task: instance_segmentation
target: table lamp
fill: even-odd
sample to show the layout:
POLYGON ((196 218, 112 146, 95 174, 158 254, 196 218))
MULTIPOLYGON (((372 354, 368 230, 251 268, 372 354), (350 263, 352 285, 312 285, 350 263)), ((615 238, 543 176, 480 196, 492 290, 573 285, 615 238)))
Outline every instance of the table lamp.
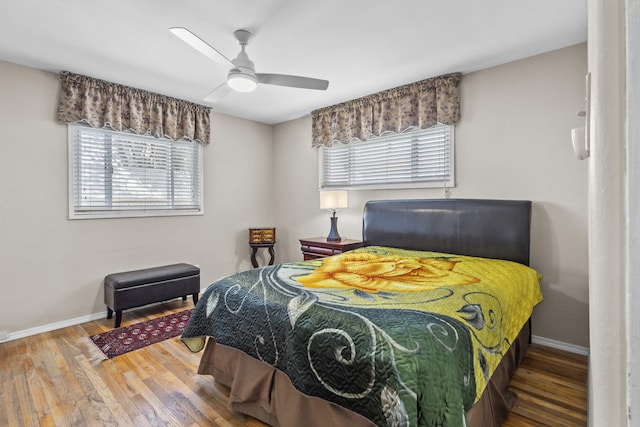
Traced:
POLYGON ((327 238, 327 241, 342 241, 337 229, 337 219, 336 214, 337 210, 347 208, 348 206, 348 192, 344 190, 333 190, 331 191, 320 191, 320 208, 330 210, 333 214, 331 218, 330 216, 331 224, 330 232, 327 238))

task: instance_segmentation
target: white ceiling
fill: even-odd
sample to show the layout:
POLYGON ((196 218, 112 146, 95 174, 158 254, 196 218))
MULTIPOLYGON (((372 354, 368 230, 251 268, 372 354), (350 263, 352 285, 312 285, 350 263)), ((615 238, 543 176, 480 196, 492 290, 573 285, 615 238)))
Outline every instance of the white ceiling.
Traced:
POLYGON ((208 105, 215 111, 270 124, 293 119, 309 114, 312 110, 426 78, 452 72, 469 72, 587 41, 585 0, 227 0, 0 0, 0 59, 53 72, 65 70, 208 105), (202 99, 225 80, 228 68, 198 53, 168 31, 173 26, 185 26, 229 58, 234 58, 240 49, 232 33, 240 28, 252 31, 256 36, 246 50, 259 72, 301 75, 329 80, 329 90, 322 91, 263 85, 251 93, 232 93, 216 104, 207 104, 202 99))

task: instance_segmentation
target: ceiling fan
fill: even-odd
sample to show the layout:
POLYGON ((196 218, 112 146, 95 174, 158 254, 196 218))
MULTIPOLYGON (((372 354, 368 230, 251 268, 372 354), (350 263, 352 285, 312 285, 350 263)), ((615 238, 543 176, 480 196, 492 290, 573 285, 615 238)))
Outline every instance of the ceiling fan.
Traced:
POLYGON ((216 102, 233 90, 240 92, 250 92, 256 89, 258 83, 317 90, 326 90, 329 84, 327 80, 298 76, 278 74, 256 73, 254 64, 244 50, 254 36, 250 31, 240 29, 235 31, 234 35, 240 44, 241 50, 233 61, 229 59, 202 39, 184 27, 173 27, 168 29, 180 39, 204 55, 215 61, 232 67, 228 73, 226 82, 214 89, 204 100, 210 102, 216 102))

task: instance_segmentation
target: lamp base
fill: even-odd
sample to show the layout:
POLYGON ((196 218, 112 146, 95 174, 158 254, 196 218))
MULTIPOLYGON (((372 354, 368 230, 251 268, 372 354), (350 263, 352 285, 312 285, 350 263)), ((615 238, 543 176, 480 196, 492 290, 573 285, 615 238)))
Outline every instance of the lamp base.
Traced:
POLYGON ((341 241, 342 239, 339 234, 337 228, 337 218, 334 212, 334 216, 330 217, 331 222, 331 226, 329 235, 327 237, 327 241, 341 241))

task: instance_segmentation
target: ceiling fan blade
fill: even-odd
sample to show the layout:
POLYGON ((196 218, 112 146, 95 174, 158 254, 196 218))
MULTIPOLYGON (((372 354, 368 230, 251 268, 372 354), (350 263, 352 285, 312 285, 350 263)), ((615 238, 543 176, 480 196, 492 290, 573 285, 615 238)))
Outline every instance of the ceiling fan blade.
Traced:
POLYGON ((300 88, 319 90, 325 90, 328 88, 329 82, 326 80, 298 76, 275 74, 255 73, 259 83, 300 88))
POLYGON ((222 64, 228 65, 233 63, 221 53, 203 40, 184 27, 172 27, 168 29, 180 39, 202 54, 215 61, 222 64))
POLYGON ((205 102, 215 103, 219 101, 233 91, 225 82, 217 87, 208 95, 204 99, 205 102))

